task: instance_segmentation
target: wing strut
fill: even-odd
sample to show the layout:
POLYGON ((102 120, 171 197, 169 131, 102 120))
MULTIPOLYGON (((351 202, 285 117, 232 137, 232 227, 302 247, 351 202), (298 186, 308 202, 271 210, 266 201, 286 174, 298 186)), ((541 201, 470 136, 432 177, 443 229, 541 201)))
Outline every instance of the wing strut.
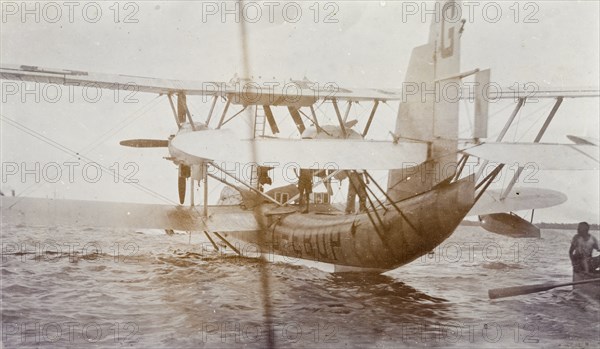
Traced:
MULTIPOLYGON (((455 175, 452 180, 453 181, 457 181, 462 173, 469 157, 469 155, 468 154, 464 154, 460 159, 457 165, 458 166, 458 170, 456 171, 455 175)), ((488 164, 486 163, 485 163, 484 166, 488 164)))
POLYGON ((228 98, 220 119, 218 125, 216 129, 220 129, 223 126, 224 120, 228 110, 231 103, 231 100, 229 99, 228 98))
POLYGON ((368 132, 379 104, 379 100, 375 100, 374 104, 369 117, 368 121, 362 134, 363 139, 367 134, 368 132))
POLYGON ((344 116, 343 120, 345 124, 346 123, 352 106, 353 101, 349 100, 347 106, 344 116))
MULTIPOLYGON (((545 121, 543 125, 533 142, 534 143, 539 143, 540 141, 563 101, 563 97, 558 97, 551 111, 545 121)), ((509 184, 506 189, 502 194, 500 198, 501 200, 505 198, 510 192, 516 183, 521 174, 525 167, 519 167, 515 173, 509 184)))
POLYGON ((217 232, 214 232, 212 233, 216 236, 228 246, 235 252, 239 255, 241 256, 241 254, 239 250, 235 247, 228 241, 217 232))
POLYGON ((563 97, 558 97, 553 107, 544 124, 540 130, 534 141, 534 143, 539 143, 541 139, 555 115, 563 101, 563 97))
POLYGON ((314 109, 313 105, 310 106, 311 113, 313 120, 314 123, 318 130, 319 128, 320 130, 319 122, 318 124, 318 119, 316 115, 316 113, 314 109))
POLYGON ((208 126, 211 120, 216 104, 217 103, 218 97, 216 94, 213 99, 209 113, 205 123, 208 126))
POLYGON ((239 182, 248 188, 252 191, 267 199, 267 200, 276 204, 279 206, 282 206, 282 203, 279 202, 257 189, 246 183, 232 174, 231 174, 220 167, 213 162, 209 163, 222 173, 230 177, 239 182))
POLYGON ((208 216, 208 167, 205 161, 202 164, 203 196, 203 215, 206 219, 208 216))
POLYGON ((181 128, 181 124, 180 124, 178 116, 174 103, 172 99, 172 95, 171 94, 167 94, 168 98, 176 123, 179 129, 181 128))
POLYGON ((205 235, 209 240, 213 246, 216 251, 219 251, 218 245, 216 245, 216 244, 212 238, 210 236, 207 231, 203 231, 203 232, 205 235))
POLYGON ((371 182, 375 184, 378 189, 379 190, 383 193, 387 201, 388 201, 407 223, 415 232, 419 232, 411 221, 406 216, 391 198, 387 193, 370 174, 366 170, 365 173, 371 182))
MULTIPOLYGON (((496 140, 496 142, 501 142, 514 120, 517 115, 527 99, 523 97, 519 98, 518 102, 515 108, 506 123, 504 127, 501 131, 496 140)), ((484 160, 484 161, 475 177, 476 181, 481 175, 487 166, 489 162, 488 160, 484 160)))
POLYGON ((278 128, 277 123, 274 117, 274 115, 270 106, 268 105, 263 105, 263 109, 267 120, 271 130, 274 135, 280 132, 278 128))
POLYGON ((475 190, 478 190, 482 185, 483 187, 477 195, 474 200, 473 205, 478 201, 485 191, 497 176, 500 172, 504 166, 504 164, 500 164, 489 174, 479 183, 475 186, 475 190))
POLYGON ((332 99, 332 103, 334 107, 337 118, 344 137, 345 138, 347 138, 347 133, 346 128, 341 115, 338 104, 336 99, 332 99))
POLYGON ((292 106, 288 106, 288 109, 291 116, 301 136, 303 132, 304 132, 306 128, 298 110, 298 108, 292 106))
POLYGON ((179 124, 183 124, 186 120, 186 117, 191 126, 192 130, 196 131, 191 115, 187 106, 187 99, 185 93, 181 92, 177 92, 177 113, 179 124))
MULTIPOLYGON (((382 234, 385 232, 381 232, 377 224, 371 215, 370 210, 367 209, 365 213, 370 221, 376 233, 380 239, 383 245, 387 250, 391 252, 390 248, 389 248, 385 234, 382 234)), ((367 200, 372 209, 374 215, 378 222, 380 227, 385 230, 385 225, 381 218, 377 213, 377 209, 373 203, 369 195, 365 195, 367 200)), ((349 186, 352 186, 355 192, 358 193, 360 192, 355 183, 349 178, 349 186)), ((361 183, 359 185, 367 187, 365 183, 362 180, 359 174, 358 178, 361 183)))
POLYGON ((243 106, 242 109, 220 124, 218 128, 222 127, 223 126, 232 120, 246 110, 248 106, 243 106))
POLYGON ((317 133, 322 132, 330 136, 332 135, 319 126, 318 122, 316 119, 316 115, 314 114, 314 110, 311 105, 311 111, 313 112, 314 118, 314 119, 310 117, 300 109, 298 110, 300 114, 304 116, 305 118, 313 123, 317 131, 317 133))

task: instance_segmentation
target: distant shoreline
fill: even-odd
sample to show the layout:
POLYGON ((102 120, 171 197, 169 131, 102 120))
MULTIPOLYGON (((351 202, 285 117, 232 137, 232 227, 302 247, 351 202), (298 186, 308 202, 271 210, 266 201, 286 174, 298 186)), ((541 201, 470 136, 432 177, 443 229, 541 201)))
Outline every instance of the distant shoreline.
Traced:
MULTIPOLYGON (((579 223, 547 223, 543 222, 541 223, 535 223, 536 226, 542 229, 553 229, 572 230, 576 230, 579 223)), ((479 221, 475 221, 463 220, 460 225, 467 226, 479 226, 481 225, 479 221)), ((590 224, 590 230, 600 230, 600 224, 590 224)))

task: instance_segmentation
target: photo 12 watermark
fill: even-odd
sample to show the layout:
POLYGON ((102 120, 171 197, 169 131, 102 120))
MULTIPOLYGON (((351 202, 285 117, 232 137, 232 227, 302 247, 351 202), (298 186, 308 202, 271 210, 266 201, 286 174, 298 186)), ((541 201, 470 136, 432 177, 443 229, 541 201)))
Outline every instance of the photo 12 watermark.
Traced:
POLYGON ((478 242, 444 242, 428 253, 420 257, 417 261, 421 264, 430 264, 467 263, 484 262, 491 263, 495 262, 512 263, 522 263, 535 262, 539 260, 539 256, 540 248, 539 244, 533 241, 523 242, 517 241, 507 246, 494 242, 478 242))
POLYGON ((444 3, 435 1, 401 1, 401 19, 403 23, 416 19, 423 23, 427 23, 432 22, 439 23, 443 20, 452 23, 457 23, 464 20, 465 22, 472 23, 479 21, 483 21, 489 23, 497 23, 503 19, 511 20, 515 23, 536 24, 540 22, 539 16, 540 8, 540 3, 532 1, 454 1, 448 1, 444 3))
MULTIPOLYGON (((137 94, 139 90, 138 86, 135 82, 124 83, 109 83, 101 85, 96 82, 88 82, 84 83, 64 81, 60 83, 19 82, 2 80, 0 83, 2 103, 14 102, 29 103, 49 103, 53 104, 62 102, 67 103, 73 103, 82 101, 88 103, 97 103, 103 100, 110 100, 116 103, 138 103, 137 94)), ((21 66, 20 69, 31 70, 41 73, 47 73, 48 71, 37 68, 33 69, 21 66)), ((51 78, 56 80, 63 79, 61 75, 51 78)), ((61 74, 61 72, 55 71, 51 73, 61 74)), ((81 74, 87 74, 82 71, 81 74)))
POLYGON ((284 22, 291 23, 297 23, 305 18, 314 23, 337 24, 340 20, 340 8, 337 2, 329 1, 246 1, 202 1, 201 18, 203 23, 219 22, 222 23, 239 23, 242 21, 248 24, 263 23, 267 23, 271 24, 284 22))
POLYGON ((55 24, 78 23, 86 23, 93 24, 105 21, 116 23, 132 24, 139 23, 139 17, 140 7, 137 2, 125 1, 1 1, 2 21, 3 24, 8 24, 16 22, 21 23, 48 23, 55 24))
POLYGON ((489 322, 483 323, 464 323, 456 321, 443 322, 430 323, 420 322, 400 323, 400 334, 393 336, 403 343, 409 343, 423 345, 444 345, 464 343, 493 343, 534 344, 540 343, 539 332, 538 325, 532 322, 527 322, 523 323, 519 322, 509 323, 489 322))
POLYGON ((74 263, 82 261, 93 263, 102 260, 111 260, 115 263, 137 263, 140 249, 137 243, 129 241, 121 242, 117 242, 107 245, 103 245, 96 241, 82 242, 84 241, 57 241, 53 240, 37 241, 29 241, 5 242, 2 243, 2 263, 4 264, 17 260, 23 263, 32 262, 44 262, 57 263, 63 261, 74 263))
POLYGON ((93 344, 105 343, 109 342, 118 345, 137 343, 140 339, 139 326, 136 322, 111 322, 107 323, 87 322, 46 322, 21 321, 19 322, 2 322, 2 344, 19 346, 52 345, 69 346, 88 343, 93 344))
POLYGON ((135 162, 120 163, 116 162, 108 167, 95 162, 89 162, 83 163, 76 161, 67 161, 62 163, 54 162, 35 162, 31 163, 23 162, 2 162, 2 183, 16 182, 27 183, 73 183, 77 182, 96 183, 100 181, 104 176, 110 176, 115 183, 137 184, 140 181, 135 177, 139 171, 139 165, 135 162))
POLYGON ((272 324, 263 323, 232 321, 226 321, 210 322, 201 323, 199 330, 202 344, 209 344, 218 345, 229 344, 258 343, 265 342, 268 338, 272 338, 277 344, 298 344, 303 343, 307 345, 319 343, 325 345, 339 342, 339 328, 338 324, 329 322, 305 322, 271 323, 272 324))

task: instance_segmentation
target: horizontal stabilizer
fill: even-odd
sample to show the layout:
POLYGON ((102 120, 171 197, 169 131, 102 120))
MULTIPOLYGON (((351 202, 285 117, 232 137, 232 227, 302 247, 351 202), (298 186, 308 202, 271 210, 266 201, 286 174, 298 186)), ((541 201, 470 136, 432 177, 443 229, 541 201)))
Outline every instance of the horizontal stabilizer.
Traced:
POLYGON ((529 167, 533 166, 535 169, 554 170, 596 170, 600 168, 599 162, 600 148, 594 145, 574 144, 525 143, 484 143, 462 151, 467 154, 493 162, 507 164, 515 164, 520 167, 529 167))
POLYGON ((548 189, 534 188, 516 188, 505 198, 500 200, 502 190, 486 190, 482 196, 469 212, 467 216, 478 215, 484 215, 496 213, 502 213, 551 207, 556 206, 563 203, 567 200, 567 196, 560 192, 548 189))
POLYGON ((180 134, 173 138, 170 147, 172 153, 190 163, 195 163, 205 160, 210 160, 219 165, 223 163, 242 164, 255 162, 263 166, 275 167, 296 164, 302 168, 329 167, 333 169, 363 169, 378 170, 401 169, 417 165, 425 161, 427 153, 427 144, 415 142, 402 142, 398 143, 357 139, 274 139, 270 138, 251 140, 240 140, 232 130, 221 129, 192 132, 180 134))
POLYGON ((205 220, 202 216, 202 207, 189 207, 165 205, 109 202, 33 198, 9 197, 2 196, 1 201, 2 222, 12 224, 30 226, 59 226, 82 227, 136 229, 166 229, 186 231, 232 232, 257 230, 257 224, 251 211, 245 211, 237 206, 208 206, 209 218, 205 220))

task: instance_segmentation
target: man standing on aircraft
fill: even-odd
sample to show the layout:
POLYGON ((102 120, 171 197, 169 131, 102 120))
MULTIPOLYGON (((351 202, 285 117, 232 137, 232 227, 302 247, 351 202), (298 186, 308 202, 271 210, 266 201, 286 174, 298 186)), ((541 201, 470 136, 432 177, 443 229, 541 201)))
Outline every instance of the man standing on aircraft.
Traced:
POLYGON ((569 251, 569 255, 573 266, 574 272, 594 272, 600 265, 600 256, 592 257, 593 249, 600 251, 597 239, 593 236, 589 234, 589 224, 586 222, 581 222, 578 226, 577 234, 573 237, 569 251))
POLYGON ((265 184, 270 185, 272 185, 272 180, 270 177, 268 172, 269 172, 271 168, 259 166, 257 170, 258 178, 259 189, 262 193, 265 184))
POLYGON ((366 196, 367 196, 365 187, 368 183, 368 179, 364 175, 363 171, 347 171, 347 175, 349 179, 349 184, 346 209, 346 214, 354 213, 355 207, 355 201, 357 194, 359 198, 359 212, 366 212, 366 196))
POLYGON ((308 169, 300 169, 300 173, 298 178, 299 203, 301 208, 304 204, 304 201, 306 201, 306 208, 301 213, 309 213, 309 208, 310 194, 312 191, 312 180, 313 174, 312 170, 308 169))

